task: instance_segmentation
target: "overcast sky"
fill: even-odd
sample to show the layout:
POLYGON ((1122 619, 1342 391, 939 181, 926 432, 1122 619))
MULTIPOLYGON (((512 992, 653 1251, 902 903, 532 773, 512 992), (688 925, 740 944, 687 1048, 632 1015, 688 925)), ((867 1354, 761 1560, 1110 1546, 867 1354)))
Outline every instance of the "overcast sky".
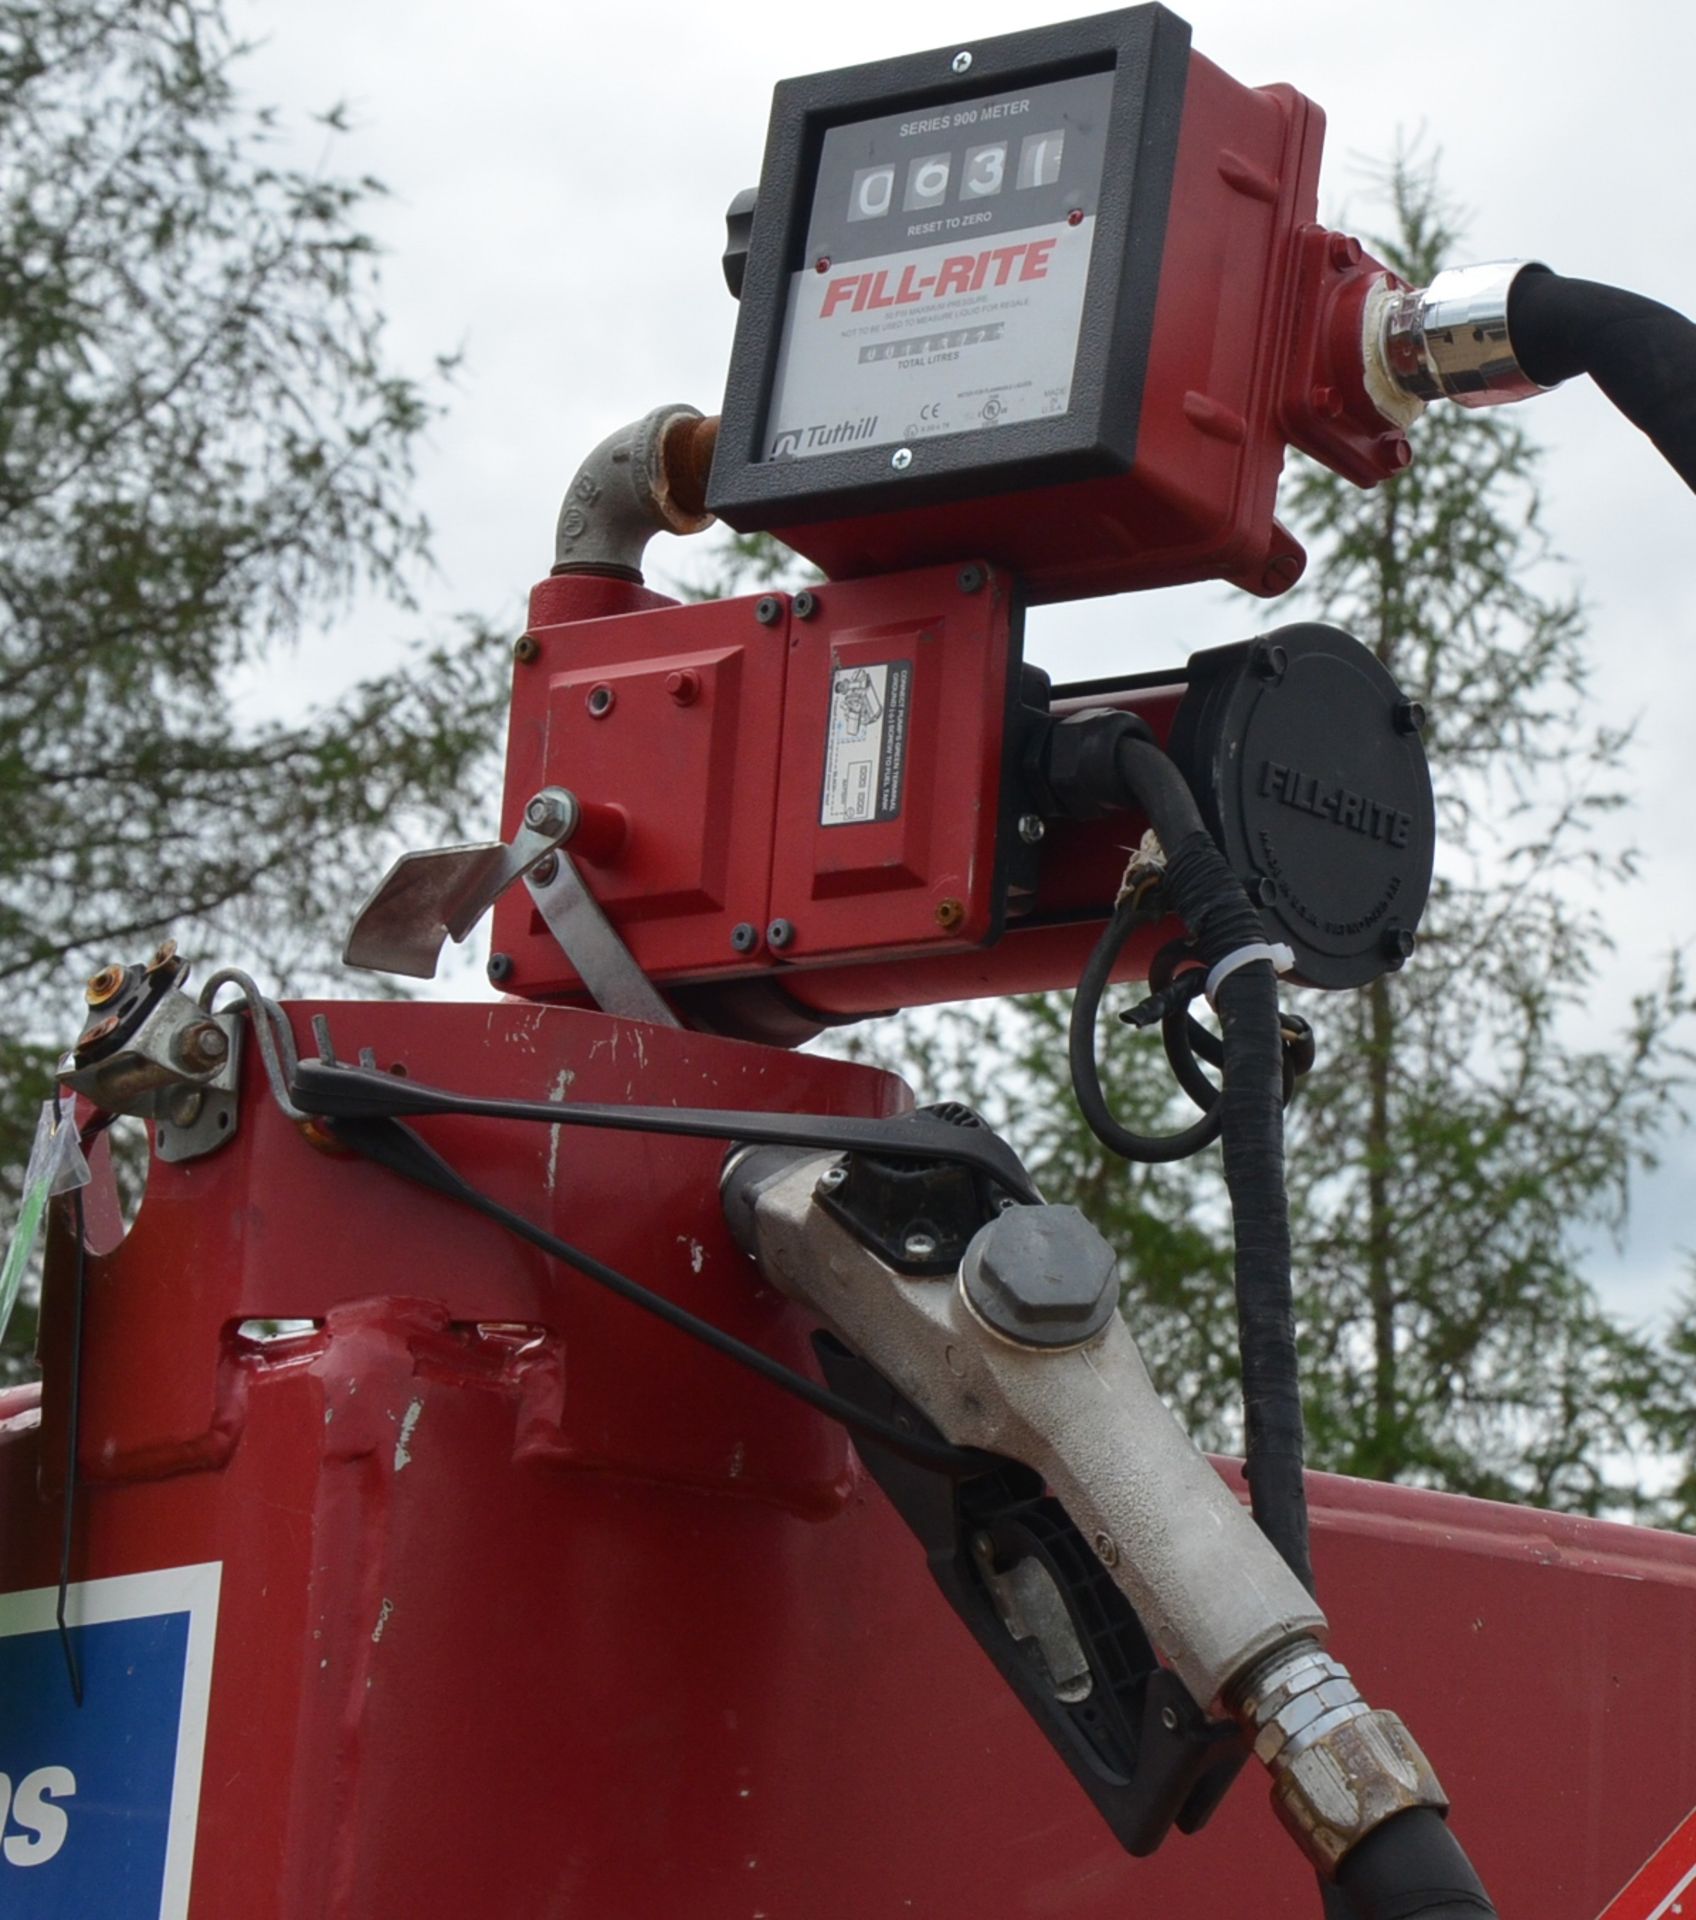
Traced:
MULTIPOLYGON (((282 106, 311 160, 325 150, 307 115, 344 100, 356 130, 329 151, 335 170, 378 174, 393 193, 371 224, 389 251, 384 290, 395 357, 420 371, 444 348, 466 352, 448 416, 431 435, 420 492, 437 532, 438 576, 420 586, 430 611, 477 610, 518 626, 527 587, 548 568, 558 498, 584 452, 615 426, 673 399, 717 412, 736 310, 719 277, 725 203, 757 179, 772 85, 781 78, 983 37, 1090 10, 1041 0, 860 0, 833 6, 544 5, 535 0, 233 0, 233 18, 261 44, 245 68, 252 96, 282 106)), ((1321 214, 1368 228, 1376 216, 1361 163, 1415 134, 1442 152, 1446 181, 1471 214, 1468 258, 1537 257, 1564 271, 1641 289, 1695 314, 1696 10, 1679 0, 1418 7, 1301 0, 1282 6, 1219 0, 1186 8, 1196 48, 1243 83, 1289 82, 1322 106, 1329 121, 1321 214)), ((1619 995, 1673 945, 1696 937, 1691 768, 1696 723, 1696 503, 1642 439, 1583 383, 1536 402, 1527 419, 1547 444, 1548 523, 1590 598, 1600 714, 1641 724, 1631 772, 1646 878, 1620 909, 1619 995)), ((1027 651, 1059 678, 1154 667, 1278 622, 1276 609, 1208 587, 1036 612, 1027 651)), ((1652 1311, 1681 1273, 1696 1152, 1687 1138, 1640 1197, 1627 1255, 1598 1257, 1611 1300, 1633 1313, 1652 1311)), ((291 681, 326 693, 391 651, 407 624, 381 608, 306 646, 291 681)), ((651 561, 685 575, 699 564, 680 542, 658 541, 651 561)))

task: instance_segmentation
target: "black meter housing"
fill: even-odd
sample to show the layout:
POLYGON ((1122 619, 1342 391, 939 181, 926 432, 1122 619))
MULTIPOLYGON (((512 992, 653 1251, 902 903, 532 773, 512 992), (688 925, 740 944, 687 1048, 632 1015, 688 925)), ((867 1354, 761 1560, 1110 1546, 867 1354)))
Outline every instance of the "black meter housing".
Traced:
POLYGON ((1190 60, 1188 25, 1159 4, 784 82, 776 89, 707 504, 742 529, 822 521, 1124 472, 1133 464, 1190 60))

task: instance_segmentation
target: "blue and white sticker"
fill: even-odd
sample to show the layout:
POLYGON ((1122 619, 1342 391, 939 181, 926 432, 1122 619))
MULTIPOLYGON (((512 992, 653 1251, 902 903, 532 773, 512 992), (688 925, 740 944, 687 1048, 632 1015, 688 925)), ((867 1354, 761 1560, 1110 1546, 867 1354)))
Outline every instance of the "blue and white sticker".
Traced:
POLYGON ((11 1920, 187 1920, 211 1680, 221 1566, 212 1563, 72 1584, 65 1610, 83 1681, 83 1704, 74 1701, 56 1621, 56 1587, 0 1595, 0 1914, 11 1920))

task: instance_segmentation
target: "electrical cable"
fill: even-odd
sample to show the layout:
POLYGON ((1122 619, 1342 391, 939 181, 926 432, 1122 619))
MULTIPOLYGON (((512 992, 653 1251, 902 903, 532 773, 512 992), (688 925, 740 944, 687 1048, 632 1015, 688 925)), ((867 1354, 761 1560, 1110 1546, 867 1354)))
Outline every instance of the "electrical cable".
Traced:
POLYGON ((478 1212, 553 1259, 565 1263, 614 1294, 741 1365, 844 1426, 854 1436, 871 1441, 920 1466, 956 1478, 971 1477, 1005 1465, 998 1456, 975 1448, 962 1448, 901 1429, 865 1411, 564 1240, 558 1238, 469 1183, 411 1129, 388 1117, 343 1117, 333 1123, 335 1137, 378 1165, 478 1212))

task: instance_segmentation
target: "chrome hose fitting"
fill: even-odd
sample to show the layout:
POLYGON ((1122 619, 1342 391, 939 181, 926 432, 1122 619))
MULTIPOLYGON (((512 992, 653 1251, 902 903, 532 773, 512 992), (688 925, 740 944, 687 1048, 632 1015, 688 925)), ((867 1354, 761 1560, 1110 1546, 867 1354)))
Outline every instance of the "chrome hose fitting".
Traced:
POLYGON ((1446 1812, 1449 1803, 1428 1761, 1396 1714, 1367 1707, 1345 1668, 1306 1637, 1289 1644, 1259 1666, 1240 1687, 1233 1687, 1229 1704, 1272 1777, 1274 1810, 1320 1871, 1332 1876, 1347 1853, 1384 1822, 1414 1807, 1446 1812))
POLYGON ((1424 290, 1391 291, 1368 304, 1366 354, 1368 387, 1384 411, 1383 388, 1423 403, 1445 397, 1467 407, 1485 407, 1523 400, 1544 391, 1520 366, 1509 335, 1508 308, 1511 289, 1521 272, 1544 269, 1534 261, 1506 261, 1441 271, 1424 290))

